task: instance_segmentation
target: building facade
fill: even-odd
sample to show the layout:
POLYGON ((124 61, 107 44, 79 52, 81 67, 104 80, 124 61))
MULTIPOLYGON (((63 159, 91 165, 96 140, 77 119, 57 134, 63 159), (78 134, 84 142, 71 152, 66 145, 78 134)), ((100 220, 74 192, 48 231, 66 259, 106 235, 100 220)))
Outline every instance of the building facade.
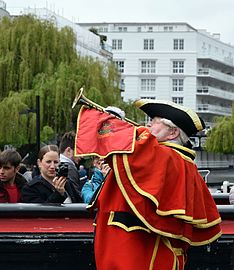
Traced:
MULTIPOLYGON (((20 11, 20 15, 29 15, 30 14, 42 20, 47 20, 53 22, 57 28, 70 27, 73 31, 76 36, 77 43, 76 44, 77 53, 81 56, 84 57, 88 56, 98 60, 104 62, 112 61, 113 56, 111 51, 111 47, 106 44, 107 43, 101 41, 99 36, 85 29, 71 21, 56 13, 47 8, 25 8, 20 11)), ((11 15, 6 9, 6 5, 4 1, 0 1, 0 19, 2 11, 2 16, 14 17, 15 15, 11 15), (1 7, 2 4, 2 9, 1 7)))
MULTIPOLYGON (((234 47, 221 41, 219 34, 211 34, 204 30, 198 30, 186 23, 80 23, 79 25, 87 29, 92 28, 96 28, 99 33, 107 36, 107 42, 112 46, 113 58, 120 71, 122 83, 125 85, 125 89, 122 93, 124 100, 132 100, 140 98, 172 100, 172 101, 189 107, 196 111, 204 120, 208 129, 213 126, 214 116, 226 116, 231 115, 234 98, 234 47)), ((198 151, 198 155, 197 162, 200 167, 226 167, 233 164, 233 157, 226 155, 221 155, 213 154, 202 151, 198 151)), ((194 138, 197 144, 204 144, 205 137, 194 138)))
POLYGON ((10 17, 10 13, 6 10, 6 3, 4 1, 0 1, 0 19, 6 16, 9 17, 10 17))
POLYGON ((217 34, 211 35, 205 31, 195 29, 186 23, 83 23, 79 25, 87 29, 91 28, 95 28, 102 34, 107 36, 107 41, 112 47, 113 59, 116 63, 121 73, 122 82, 125 86, 125 90, 122 94, 124 100, 143 98, 171 100, 175 102, 192 108, 202 116, 208 127, 212 125, 214 115, 215 116, 231 115, 234 98, 234 47, 220 41, 220 36, 217 34))
POLYGON ((80 56, 89 56, 95 59, 95 58, 101 61, 106 62, 112 60, 112 56, 111 47, 104 43, 101 43, 99 36, 80 26, 58 14, 46 8, 27 8, 23 10, 23 14, 31 14, 36 15, 39 19, 51 21, 59 28, 68 27, 72 29, 75 34, 77 39, 77 43, 76 45, 77 51, 80 56))

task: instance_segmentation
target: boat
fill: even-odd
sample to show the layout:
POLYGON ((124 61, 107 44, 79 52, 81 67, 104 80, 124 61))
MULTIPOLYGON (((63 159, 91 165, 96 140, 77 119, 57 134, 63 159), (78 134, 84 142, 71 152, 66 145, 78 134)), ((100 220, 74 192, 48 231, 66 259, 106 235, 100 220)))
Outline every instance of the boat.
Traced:
MULTIPOLYGON (((86 204, 29 204, 19 203, 17 204, 0 204, 0 264, 2 269, 8 269, 12 270, 27 269, 40 270, 44 269, 57 270, 74 267, 79 270, 95 270, 95 264, 93 248, 94 232, 93 221, 94 215, 87 211, 86 204)), ((213 196, 222 219, 221 225, 223 234, 218 240, 209 245, 198 247, 190 247, 188 254, 188 259, 185 270, 199 270, 203 269, 210 270, 234 270, 234 205, 229 205, 228 193, 214 193, 213 196)))

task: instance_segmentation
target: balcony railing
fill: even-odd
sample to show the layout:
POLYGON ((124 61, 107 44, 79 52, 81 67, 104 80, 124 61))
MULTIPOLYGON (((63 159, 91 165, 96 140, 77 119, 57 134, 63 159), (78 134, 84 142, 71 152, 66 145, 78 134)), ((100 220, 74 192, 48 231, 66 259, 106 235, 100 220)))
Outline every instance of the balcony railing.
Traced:
POLYGON ((208 160, 204 160, 202 161, 195 161, 198 168, 229 168, 229 164, 230 165, 228 161, 220 161, 208 160))
POLYGON ((198 76, 212 77, 213 78, 218 80, 227 82, 233 84, 234 84, 234 76, 220 72, 216 70, 214 70, 210 68, 199 68, 198 71, 198 76))
POLYGON ((234 99, 234 93, 233 93, 223 90, 208 86, 202 86, 197 88, 197 94, 202 95, 208 95, 213 96, 224 99, 233 101, 234 99))
POLYGON ((232 113, 232 108, 228 108, 220 106, 213 105, 207 104, 199 104, 198 103, 197 108, 198 113, 211 113, 217 115, 231 115, 232 113))
POLYGON ((217 61, 226 65, 233 67, 234 63, 233 58, 229 56, 219 56, 216 54, 209 52, 199 52, 198 55, 198 59, 211 59, 215 61, 217 61))

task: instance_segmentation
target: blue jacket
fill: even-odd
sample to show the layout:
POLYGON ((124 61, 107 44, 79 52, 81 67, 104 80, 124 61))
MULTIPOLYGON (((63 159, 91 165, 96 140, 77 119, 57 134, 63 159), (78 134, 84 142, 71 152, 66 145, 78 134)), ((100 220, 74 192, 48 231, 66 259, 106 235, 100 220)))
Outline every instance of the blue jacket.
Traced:
POLYGON ((104 179, 102 172, 99 169, 95 168, 93 174, 91 178, 91 180, 87 181, 84 185, 81 191, 81 195, 84 202, 85 203, 89 203, 93 195, 97 189, 101 184, 104 179))

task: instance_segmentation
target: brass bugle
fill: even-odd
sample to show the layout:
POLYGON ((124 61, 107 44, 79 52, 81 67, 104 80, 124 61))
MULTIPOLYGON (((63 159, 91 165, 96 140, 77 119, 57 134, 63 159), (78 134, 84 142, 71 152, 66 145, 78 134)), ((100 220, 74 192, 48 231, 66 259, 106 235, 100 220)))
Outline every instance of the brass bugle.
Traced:
MULTIPOLYGON (((89 107, 97 109, 97 110, 111 114, 116 117, 118 118, 120 118, 110 112, 105 111, 105 108, 98 104, 90 100, 83 95, 83 86, 78 92, 74 100, 72 106, 72 110, 77 104, 81 105, 85 105, 89 107)), ((141 125, 132 120, 125 117, 123 120, 130 123, 131 124, 135 126, 139 126, 141 125)))

